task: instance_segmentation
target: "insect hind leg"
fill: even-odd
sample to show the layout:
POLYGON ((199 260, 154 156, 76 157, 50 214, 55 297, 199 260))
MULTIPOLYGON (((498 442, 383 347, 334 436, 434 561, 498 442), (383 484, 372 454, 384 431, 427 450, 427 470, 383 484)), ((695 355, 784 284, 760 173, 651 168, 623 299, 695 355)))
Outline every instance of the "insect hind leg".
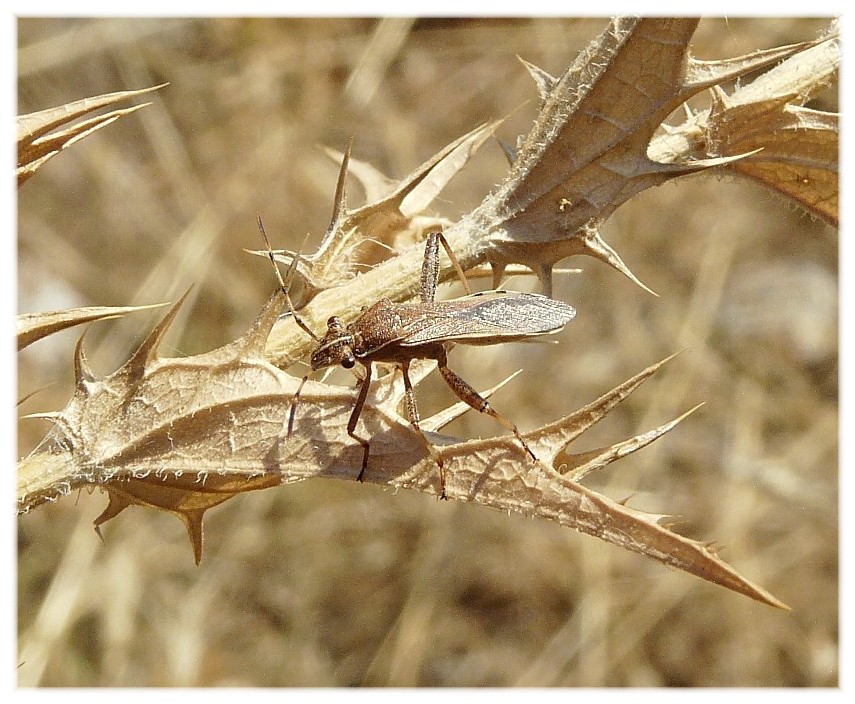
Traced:
POLYGON ((449 368, 444 355, 438 361, 438 368, 445 382, 458 397, 472 408, 493 418, 504 427, 513 433, 522 447, 533 460, 537 461, 537 458, 522 436, 514 423, 500 415, 472 386, 449 368))

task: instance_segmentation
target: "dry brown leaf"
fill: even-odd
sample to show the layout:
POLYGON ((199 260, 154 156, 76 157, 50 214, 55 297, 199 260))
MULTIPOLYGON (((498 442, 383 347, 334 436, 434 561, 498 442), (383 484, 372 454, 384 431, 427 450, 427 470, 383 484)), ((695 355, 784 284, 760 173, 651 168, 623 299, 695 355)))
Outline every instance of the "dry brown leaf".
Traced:
MULTIPOLYGON (((663 155, 650 152, 651 139, 666 118, 690 97, 706 89, 773 64, 818 44, 813 42, 757 52, 751 55, 720 61, 697 61, 688 54, 688 44, 699 20, 691 18, 619 18, 557 79, 528 64, 544 103, 531 131, 520 143, 510 172, 497 191, 457 226, 487 234, 490 250, 487 257, 495 269, 497 281, 508 262, 522 263, 539 273, 546 294, 551 292, 551 272, 556 262, 570 255, 585 254, 600 259, 638 283, 637 278, 599 235, 599 226, 618 206, 639 192, 679 176, 729 164, 742 158, 747 152, 720 154, 700 151, 705 143, 698 132, 690 142, 692 149, 663 155)), ((753 145, 749 152, 765 145, 753 145)))
MULTIPOLYGON (((277 293, 245 336, 213 352, 175 360, 158 356, 157 347, 178 311, 178 304, 125 364, 103 380, 93 377, 79 343, 76 355, 76 391, 67 408, 52 417, 55 427, 44 444, 19 464, 19 511, 23 512, 81 486, 94 485, 108 490, 110 503, 96 521, 97 528, 131 504, 154 506, 178 516, 187 527, 197 562, 201 559, 203 512, 239 493, 315 477, 355 478, 362 450, 347 434, 346 424, 354 399, 353 390, 309 382, 303 387, 293 436, 287 434, 288 413, 298 382, 264 359, 264 342, 285 301, 277 293)), ((630 394, 663 364, 652 366, 580 411, 524 435, 540 461, 532 462, 512 436, 464 441, 430 432, 430 439, 443 452, 449 498, 551 519, 780 608, 780 601, 739 575, 705 545, 678 535, 660 524, 661 517, 634 510, 586 488, 568 477, 599 469, 655 440, 681 419, 594 453, 571 456, 566 447, 630 394)), ((408 422, 399 413, 405 390, 394 372, 373 385, 360 421, 371 438, 372 452, 365 481, 438 494, 437 467, 408 422)))
POLYGON ((750 83, 737 89, 729 96, 719 89, 709 116, 708 130, 711 147, 722 155, 755 152, 752 156, 729 165, 729 169, 753 179, 791 199, 800 206, 835 226, 839 223, 838 208, 839 115, 801 107, 804 103, 833 78, 840 61, 840 44, 832 37, 817 46, 798 53, 750 83))
MULTIPOLYGON (((341 159, 332 219, 327 231, 316 253, 301 255, 296 267, 291 296, 296 309, 302 308, 321 291, 338 287, 353 277, 357 266, 370 266, 389 258, 391 253, 409 244, 422 241, 426 232, 442 227, 444 221, 436 217, 423 215, 424 211, 475 152, 494 132, 500 120, 477 127, 443 148, 397 184, 366 163, 351 159, 351 149, 342 155, 329 149, 330 156, 341 159), (348 209, 346 203, 346 178, 351 172, 363 185, 369 203, 353 210, 348 209)), ((287 251, 274 251, 274 258, 289 267, 297 253, 287 251)), ((267 250, 256 250, 249 253, 267 257, 267 250)))
POLYGON ((130 313, 160 307, 168 304, 152 304, 152 305, 117 307, 103 306, 83 307, 58 311, 23 314, 18 315, 16 321, 17 327, 16 334, 19 351, 32 343, 49 335, 79 324, 118 317, 130 313))
POLYGON ((123 91, 84 99, 35 113, 19 116, 17 120, 17 175, 19 187, 35 173, 44 163, 64 149, 79 140, 110 124, 121 117, 149 104, 147 103, 123 109, 118 109, 62 129, 59 128, 91 112, 114 104, 162 88, 165 84, 155 87, 133 91, 123 91))
MULTIPOLYGON (((443 222, 436 217, 424 215, 425 211, 446 186, 453 176, 463 168, 478 148, 491 137, 500 124, 500 120, 479 126, 444 147, 398 183, 385 195, 354 210, 343 212, 339 226, 342 230, 357 229, 363 239, 369 238, 384 245, 397 249, 404 245, 423 241, 426 229, 434 229, 443 222)), ((377 260, 362 260, 372 264, 377 260)))
MULTIPOLYGON (((180 479, 186 473, 202 489, 207 474, 216 474, 227 465, 237 468, 242 463, 236 446, 231 443, 229 418, 239 419, 253 414, 253 403, 272 394, 282 403, 291 380, 259 355, 269 326, 281 311, 282 301, 276 298, 245 337, 211 353, 180 359, 160 359, 156 348, 179 309, 180 301, 154 330, 124 366, 104 379, 96 379, 87 365, 81 338, 75 353, 76 392, 64 411, 50 416, 56 426, 41 447, 22 463, 19 473, 21 507, 24 511, 73 487, 88 483, 101 485, 110 480, 144 479, 149 477, 180 479), (55 487, 55 472, 67 473, 68 486, 55 487), (184 445, 194 445, 202 460, 194 462, 184 445), (215 415, 223 425, 214 433, 215 415), (217 449, 226 453, 219 456, 224 465, 217 464, 217 449)), ((261 468, 254 466, 248 474, 259 475, 261 468)))

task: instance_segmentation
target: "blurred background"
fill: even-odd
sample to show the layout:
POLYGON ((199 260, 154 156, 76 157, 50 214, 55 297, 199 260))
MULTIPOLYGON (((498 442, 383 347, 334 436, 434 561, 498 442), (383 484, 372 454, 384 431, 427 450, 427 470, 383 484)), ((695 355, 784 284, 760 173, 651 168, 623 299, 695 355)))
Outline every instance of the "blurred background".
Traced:
MULTIPOLYGON (((784 613, 566 528, 409 492, 328 480, 244 494, 206 513, 204 561, 196 567, 183 525, 165 513, 133 506, 103 527, 103 543, 91 528, 108 499, 98 491, 75 493, 18 519, 18 684, 24 686, 836 686, 838 681, 837 382, 837 232, 751 182, 710 175, 679 180, 642 194, 620 208, 603 229, 605 238, 658 299, 593 259, 568 260, 584 272, 556 277, 555 295, 579 309, 557 345, 513 345, 452 351, 451 368, 480 389, 521 368, 524 373, 494 397, 494 406, 526 430, 572 412, 656 361, 685 350, 573 448, 575 452, 612 443, 650 429, 705 401, 702 409, 651 446, 586 479, 585 485, 639 508, 678 516, 678 532, 722 546, 724 559, 793 608, 784 613)), ((226 343, 245 330, 275 287, 268 263, 242 251, 261 246, 254 218, 260 212, 277 248, 318 242, 329 221, 338 166, 319 147, 344 150, 353 135, 355 156, 400 179, 447 143, 485 121, 509 115, 497 136, 510 143, 529 129, 539 101, 535 87, 518 56, 558 75, 606 25, 603 19, 18 19, 18 113, 29 113, 100 94, 170 83, 144 99, 153 104, 91 136, 51 160, 18 192, 18 311, 173 301, 192 283, 193 292, 162 351, 173 356, 198 353, 226 343)), ((702 20, 691 50, 698 59, 716 59, 814 38, 828 25, 827 19, 702 20)), ((19 409, 22 414, 63 408, 71 392, 74 330, 36 343, 18 356, 18 398, 40 390, 19 409)), ((434 206, 452 220, 478 204, 508 168, 498 144, 487 142, 434 206)), ((87 332, 87 354, 96 373, 114 371, 159 317, 156 311, 94 325, 87 332)), ((429 378, 417 391, 423 415, 456 401, 440 380, 429 378)), ((472 413, 448 429, 461 437, 497 434, 502 429, 472 413)), ((19 455, 28 453, 48 429, 43 420, 19 422, 19 455)), ((837 110, 834 87, 810 106, 837 110)), ((536 291, 533 278, 515 278, 506 287, 536 291)), ((361 205, 361 192, 352 182, 349 205, 361 205)))

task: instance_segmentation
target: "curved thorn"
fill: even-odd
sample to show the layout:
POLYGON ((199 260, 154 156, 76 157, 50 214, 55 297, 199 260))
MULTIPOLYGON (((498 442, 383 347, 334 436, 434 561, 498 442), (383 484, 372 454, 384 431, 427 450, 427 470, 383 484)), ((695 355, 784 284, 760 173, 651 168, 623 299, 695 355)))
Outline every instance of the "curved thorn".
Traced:
POLYGON ((649 293, 657 297, 657 293, 641 282, 622 260, 615 250, 603 240, 599 233, 595 228, 587 232, 583 240, 583 246, 589 255, 594 257, 607 264, 621 273, 634 283, 649 293))
POLYGON ((86 332, 86 330, 79 338, 76 344, 74 354, 74 371, 75 385, 78 389, 86 383, 91 382, 95 380, 95 376, 88 364, 85 353, 83 343, 86 332))
POLYGON ((161 321, 155 326, 144 341, 123 366, 122 370, 132 378, 141 378, 147 366, 156 356, 158 347, 164 336, 173 322, 186 299, 192 290, 192 285, 187 290, 171 308, 161 321))
POLYGON ((329 232, 333 231, 339 220, 342 212, 345 208, 346 192, 346 181, 353 143, 353 137, 351 137, 346 151, 343 156, 336 187, 332 216, 328 231, 329 232))

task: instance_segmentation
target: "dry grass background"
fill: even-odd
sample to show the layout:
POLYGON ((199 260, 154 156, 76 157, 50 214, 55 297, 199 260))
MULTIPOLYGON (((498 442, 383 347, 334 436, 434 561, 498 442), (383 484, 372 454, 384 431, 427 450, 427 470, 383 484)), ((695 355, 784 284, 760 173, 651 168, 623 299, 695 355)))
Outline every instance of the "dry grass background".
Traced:
MULTIPOLYGON (((751 183, 706 176, 678 181, 643 194, 621 208, 607 224, 605 236, 658 300, 597 262, 569 260, 585 272, 558 279, 555 294, 580 311, 556 346, 518 345, 452 352, 452 368, 483 389, 520 367, 525 372, 494 398, 496 407, 526 429, 575 409, 675 350, 687 349, 582 442, 589 448, 649 429, 703 400, 707 405, 667 436, 586 483, 618 499, 634 494, 633 506, 679 515, 683 534, 719 542, 726 560, 793 607, 784 613, 565 528, 412 493, 323 480, 243 495, 207 513, 205 559, 196 568, 183 526, 169 515, 133 507, 105 526, 103 544, 90 526, 107 501, 99 492, 69 496, 19 519, 18 602, 20 686, 341 686, 360 685, 479 686, 835 686, 838 680, 837 423, 837 233, 751 183)), ((246 327, 275 286, 268 264, 241 251, 260 245, 254 218, 260 212, 277 246, 297 247, 308 232, 317 243, 330 215, 337 167, 317 147, 343 148, 354 134, 354 156, 400 178, 448 142, 484 121, 513 113, 499 133, 508 142, 529 128, 537 103, 535 88, 516 55, 558 74, 603 26, 603 19, 464 20, 278 19, 157 20, 19 19, 19 114, 90 96, 169 82, 145 109, 82 141, 44 167, 19 193, 19 307, 22 312, 86 305, 124 305, 172 300, 192 283, 195 291, 165 349, 188 355, 230 341, 246 327)), ((696 57, 713 59, 812 38, 828 23, 823 19, 704 19, 693 44, 696 57)), ((19 396, 49 385, 20 409, 25 413, 62 408, 70 392, 74 331, 37 343, 19 356, 19 396)), ((500 148, 488 142, 435 206, 452 218, 476 205, 505 172, 500 148)), ((90 362, 103 374, 115 368, 157 319, 156 312, 95 325, 86 333, 90 362)), ((452 400, 433 378, 417 392, 426 412, 452 400)), ((497 433, 496 425, 466 416, 449 430, 463 436, 497 433)), ((46 430, 40 421, 22 421, 18 452, 27 452, 46 430)), ((836 109, 835 89, 815 106, 836 109)), ((530 289, 534 281, 516 278, 509 286, 530 289)))

